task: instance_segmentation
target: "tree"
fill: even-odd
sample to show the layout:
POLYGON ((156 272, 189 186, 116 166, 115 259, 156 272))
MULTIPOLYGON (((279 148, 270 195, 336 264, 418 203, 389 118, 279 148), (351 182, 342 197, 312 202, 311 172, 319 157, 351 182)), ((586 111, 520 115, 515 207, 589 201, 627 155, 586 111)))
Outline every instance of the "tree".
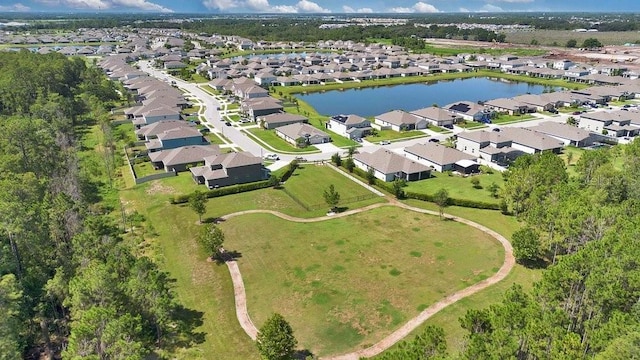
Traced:
POLYGON ((497 198, 498 196, 499 191, 500 187, 494 182, 492 182, 488 187, 487 189, 490 193, 492 197, 497 198))
POLYGON ((367 172, 366 177, 368 184, 371 185, 375 184, 375 178, 376 180, 375 174, 375 170, 373 167, 369 167, 367 172))
POLYGON ((571 165, 573 158, 574 154, 573 152, 569 152, 568 154, 567 152, 567 165, 571 165))
POLYGON ((438 205, 439 209, 439 214, 441 220, 444 214, 444 210, 449 204, 449 195, 447 190, 443 188, 439 189, 434 195, 434 202, 438 205))
POLYGON ((348 157, 350 158, 354 157, 352 156, 357 153, 357 150, 355 146, 350 146, 348 149, 348 157))
POLYGON ((0 311, 3 315, 0 319, 0 359, 3 360, 17 359, 22 358, 22 346, 20 336, 23 332, 25 327, 20 311, 22 300, 22 292, 13 274, 8 274, 0 277, 0 311))
POLYGON ((189 198, 188 202, 191 209, 198 214, 199 218, 199 223, 202 223, 202 217, 206 212, 206 203, 208 199, 206 193, 196 190, 189 198))
POLYGON ((398 199, 401 199, 405 197, 404 189, 402 189, 406 186, 406 182, 402 179, 395 179, 392 184, 394 196, 398 199))
POLYGON ((567 124, 572 126, 576 126, 577 124, 577 120, 573 117, 571 116, 567 118, 566 123, 567 124))
POLYGON ((213 224, 208 224, 204 227, 203 227, 198 237, 198 242, 208 254, 210 254, 212 258, 216 256, 222 248, 225 238, 223 231, 218 227, 213 224))
POLYGON ((483 187, 480 185, 480 181, 477 177, 473 177, 471 180, 471 185, 472 183, 473 188, 477 189, 481 189, 483 187))
POLYGON ((353 160, 353 158, 349 157, 344 161, 344 166, 350 173, 353 172, 354 168, 355 168, 355 164, 353 160))
POLYGON ((340 195, 335 189, 334 185, 332 184, 324 191, 323 195, 326 202, 331 208, 331 211, 335 211, 340 200, 340 195))
POLYGON ((292 358, 294 350, 297 345, 297 341, 294 336, 292 328, 282 315, 275 313, 270 317, 260 329, 256 339, 256 343, 259 351, 263 358, 267 360, 288 360, 292 358))
POLYGON ((342 163, 342 160, 339 154, 338 153, 334 153, 336 154, 332 155, 331 159, 334 164, 339 167, 342 163))
POLYGON ((540 255, 540 246, 541 244, 539 235, 532 227, 523 227, 512 234, 512 244, 516 260, 520 262, 535 261, 539 259, 540 255))
POLYGON ((565 46, 568 48, 575 48, 577 45, 577 41, 575 39, 572 39, 568 40, 565 46))
POLYGON ((591 49, 596 48, 600 48, 603 46, 601 42, 598 39, 594 38, 587 38, 589 39, 585 39, 582 45, 583 48, 591 49))

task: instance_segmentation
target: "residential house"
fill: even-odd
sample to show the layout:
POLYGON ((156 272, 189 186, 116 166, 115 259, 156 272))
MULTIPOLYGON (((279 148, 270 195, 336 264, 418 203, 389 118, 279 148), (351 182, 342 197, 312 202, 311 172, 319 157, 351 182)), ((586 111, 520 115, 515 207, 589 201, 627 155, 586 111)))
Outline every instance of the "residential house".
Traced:
POLYGON ((262 164, 262 159, 253 155, 248 152, 232 152, 228 153, 208 156, 204 158, 205 165, 198 167, 191 167, 190 170, 196 183, 207 185, 210 189, 232 185, 259 181, 267 179, 269 175, 269 171, 262 164))
POLYGON ((529 128, 530 129, 562 141, 565 146, 568 145, 579 147, 584 147, 592 145, 597 140, 598 136, 590 132, 580 128, 566 124, 548 121, 529 128))
POLYGON ((153 152, 149 152, 149 157, 155 169, 163 169, 167 172, 175 172, 186 171, 189 166, 194 166, 204 162, 204 157, 213 156, 220 154, 220 150, 218 145, 208 144, 210 145, 198 145, 186 146, 170 149, 153 152))
POLYGON ((185 121, 181 120, 167 120, 165 121, 160 121, 147 125, 141 127, 134 132, 139 140, 144 140, 149 141, 149 140, 157 138, 157 135, 171 129, 182 127, 187 127, 188 125, 185 121))
POLYGON ((350 139, 359 139, 367 135, 372 129, 370 121, 358 115, 351 114, 349 115, 338 115, 332 116, 326 124, 326 127, 332 131, 350 139))
POLYGON ((497 112, 502 113, 506 113, 510 115, 523 114, 527 113, 530 107, 515 100, 507 98, 500 98, 487 101, 484 105, 489 108, 497 112))
POLYGON ((436 126, 451 126, 462 119, 462 117, 452 112, 442 108, 432 106, 416 110, 410 113, 414 115, 421 119, 423 119, 436 126))
POLYGON ((270 97, 266 97, 262 98, 259 98, 243 101, 241 106, 243 111, 252 119, 255 121, 259 116, 261 116, 278 113, 282 112, 283 108, 282 103, 278 100, 274 98, 270 97))
POLYGON ((372 153, 362 152, 354 155, 353 159, 356 166, 364 171, 368 171, 373 168, 375 177, 383 181, 388 182, 398 179, 409 181, 415 181, 430 178, 431 168, 414 160, 408 158, 397 154, 387 149, 379 149, 372 153))
POLYGON ((631 116, 628 111, 619 111, 615 112, 603 112, 583 113, 580 118, 578 127, 597 133, 614 137, 619 137, 634 136, 638 134, 639 129, 636 127, 631 125, 631 116))
POLYGON ((483 106, 473 102, 467 101, 460 101, 462 102, 453 103, 446 106, 444 108, 451 112, 460 116, 465 120, 469 121, 473 121, 485 123, 490 123, 492 117, 493 111, 483 106))
POLYGON ((427 128, 427 122, 425 119, 401 110, 394 110, 392 111, 375 116, 373 127, 377 127, 380 129, 391 129, 395 131, 401 131, 421 129, 427 128))
POLYGON ((177 127, 157 134, 157 138, 151 140, 145 143, 145 145, 149 153, 163 150, 172 149, 184 146, 197 145, 205 145, 209 144, 208 140, 195 128, 191 127, 177 127))
POLYGON ((263 128, 268 129, 274 129, 278 127, 298 123, 307 123, 309 119, 303 116, 284 112, 279 112, 281 113, 276 113, 257 117, 257 122, 260 123, 263 128))
POLYGON ((488 161, 503 163, 507 163, 514 160, 519 156, 526 153, 532 154, 544 151, 551 151, 555 153, 559 153, 563 146, 563 142, 547 135, 525 128, 517 128, 503 127, 500 132, 487 131, 467 132, 459 133, 456 144, 456 149, 466 153, 488 161))
POLYGON ((405 148, 404 152, 409 159, 415 160, 427 165, 439 172, 452 171, 458 171, 464 173, 478 172, 479 168, 479 164, 474 161, 475 165, 470 166, 465 160, 474 160, 476 157, 453 148, 431 142, 424 144, 416 144, 405 148))
POLYGON ((143 110, 151 107, 144 106, 146 107, 141 107, 143 111, 142 112, 140 117, 134 118, 133 122, 134 126, 138 129, 142 126, 151 124, 159 121, 174 120, 180 120, 181 118, 180 112, 177 108, 162 107, 156 108, 149 110, 143 110))
POLYGON ((282 126, 276 128, 275 131, 277 135, 286 141, 298 147, 304 147, 311 145, 326 143, 330 142, 331 140, 330 136, 326 133, 306 123, 295 123, 282 126))

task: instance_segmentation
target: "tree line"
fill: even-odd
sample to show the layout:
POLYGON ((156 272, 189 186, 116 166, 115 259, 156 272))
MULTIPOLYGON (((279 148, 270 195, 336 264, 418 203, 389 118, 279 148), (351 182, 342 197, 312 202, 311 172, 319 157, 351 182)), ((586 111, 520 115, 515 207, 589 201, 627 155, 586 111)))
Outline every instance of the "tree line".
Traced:
POLYGON ((113 142, 107 111, 119 98, 116 88, 97 68, 87 67, 82 59, 69 59, 59 54, 41 55, 23 52, 0 52, 0 142, 0 314, 0 359, 31 358, 101 359, 110 358, 143 359, 154 351, 162 351, 194 341, 191 323, 187 320, 189 312, 175 300, 168 275, 160 270, 151 259, 138 253, 134 244, 124 239, 124 231, 109 214, 118 208, 114 201, 107 201, 101 196, 115 192, 110 182, 114 167, 113 142), (95 123, 101 123, 103 155, 98 156, 93 148, 83 148, 81 137, 95 123))

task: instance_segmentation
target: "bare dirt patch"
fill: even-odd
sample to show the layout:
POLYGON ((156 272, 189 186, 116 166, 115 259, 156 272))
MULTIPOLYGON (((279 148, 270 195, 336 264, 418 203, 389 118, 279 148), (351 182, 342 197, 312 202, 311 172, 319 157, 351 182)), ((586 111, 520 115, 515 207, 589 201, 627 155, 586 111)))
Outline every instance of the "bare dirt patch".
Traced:
POLYGON ((152 181, 149 187, 146 191, 147 194, 150 195, 165 194, 169 195, 174 194, 176 193, 175 189, 169 186, 163 185, 159 180, 156 180, 152 181))

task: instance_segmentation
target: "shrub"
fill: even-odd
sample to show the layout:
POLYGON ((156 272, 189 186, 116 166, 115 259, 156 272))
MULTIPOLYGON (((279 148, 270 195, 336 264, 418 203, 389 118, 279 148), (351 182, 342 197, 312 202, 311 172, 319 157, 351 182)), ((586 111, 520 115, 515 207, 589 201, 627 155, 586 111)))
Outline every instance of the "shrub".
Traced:
MULTIPOLYGON (((207 198, 211 198, 250 191, 266 188, 273 186, 271 180, 263 180, 263 181, 241 184, 214 189, 206 191, 205 194, 207 198)), ((170 198, 170 204, 182 204, 188 202, 189 198, 192 194, 186 194, 184 195, 178 195, 170 198)))

